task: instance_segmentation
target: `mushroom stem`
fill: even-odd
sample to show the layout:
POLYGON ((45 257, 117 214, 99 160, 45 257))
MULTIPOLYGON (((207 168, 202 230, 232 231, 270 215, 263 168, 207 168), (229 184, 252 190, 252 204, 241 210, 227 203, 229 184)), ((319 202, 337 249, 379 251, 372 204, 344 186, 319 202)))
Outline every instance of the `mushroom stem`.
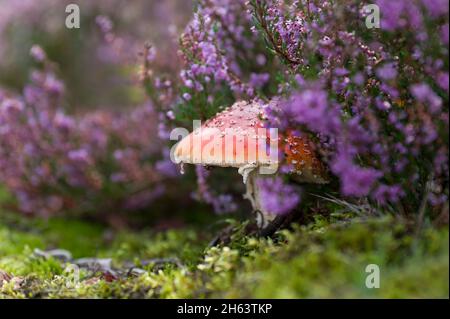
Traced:
POLYGON ((249 200, 251 203, 254 210, 254 211, 258 211, 260 210, 260 206, 258 193, 256 181, 256 173, 257 172, 254 171, 250 172, 246 181, 246 193, 244 196, 244 198, 249 200))
POLYGON ((244 198, 249 200, 252 204, 253 210, 256 214, 256 220, 258 228, 262 229, 266 227, 271 223, 274 218, 274 216, 268 212, 264 210, 260 202, 261 199, 259 191, 259 187, 257 181, 260 175, 257 169, 253 168, 245 171, 244 183, 246 184, 246 193, 244 196, 244 198))

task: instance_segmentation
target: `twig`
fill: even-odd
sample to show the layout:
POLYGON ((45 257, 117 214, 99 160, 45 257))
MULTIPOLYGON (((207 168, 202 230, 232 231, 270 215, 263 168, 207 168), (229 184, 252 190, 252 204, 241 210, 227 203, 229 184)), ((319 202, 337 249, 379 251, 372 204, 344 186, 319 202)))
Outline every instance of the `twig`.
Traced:
POLYGON ((277 54, 283 57, 286 61, 295 66, 297 66, 301 64, 301 62, 297 60, 293 59, 280 47, 270 31, 267 23, 263 15, 263 11, 260 5, 256 6, 255 7, 255 11, 256 17, 259 22, 261 27, 264 31, 268 40, 277 54))

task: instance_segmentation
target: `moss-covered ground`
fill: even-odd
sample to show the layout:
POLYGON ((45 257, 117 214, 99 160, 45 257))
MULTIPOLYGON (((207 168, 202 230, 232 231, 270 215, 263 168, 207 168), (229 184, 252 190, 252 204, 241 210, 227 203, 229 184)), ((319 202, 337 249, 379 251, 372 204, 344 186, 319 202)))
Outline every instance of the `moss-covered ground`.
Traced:
POLYGON ((412 225, 391 217, 354 218, 340 217, 332 219, 319 218, 307 225, 279 232, 273 239, 261 239, 244 235, 237 225, 230 244, 210 248, 208 244, 214 235, 210 229, 185 228, 160 232, 150 230, 132 231, 112 231, 102 227, 74 220, 52 219, 45 221, 2 217, 0 224, 0 298, 210 298, 214 297, 235 298, 414 298, 430 297, 449 298, 449 247, 448 228, 424 227, 420 232, 412 225), (365 271, 368 264, 377 264, 380 269, 380 289, 368 289, 365 284, 368 275, 365 271), (45 251, 58 248, 71 253, 68 257, 59 251, 46 255, 45 251), (78 258, 96 258, 84 260, 84 264, 78 258), (73 264, 80 265, 77 271, 73 264))

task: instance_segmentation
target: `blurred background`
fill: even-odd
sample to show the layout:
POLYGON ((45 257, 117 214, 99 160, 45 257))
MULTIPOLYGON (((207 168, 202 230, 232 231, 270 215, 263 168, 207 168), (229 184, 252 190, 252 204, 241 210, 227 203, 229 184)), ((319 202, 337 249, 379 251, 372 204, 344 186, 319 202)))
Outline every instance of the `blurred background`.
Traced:
POLYGON ((29 71, 34 63, 29 53, 32 44, 39 44, 51 60, 58 64, 59 74, 69 89, 66 96, 67 106, 72 112, 76 110, 89 110, 101 108, 118 109, 143 102, 143 93, 131 82, 135 79, 138 53, 143 50, 145 42, 156 43, 161 53, 161 64, 165 62, 176 65, 178 36, 189 20, 193 11, 192 1, 134 1, 132 6, 126 1, 58 1, 50 0, 38 1, 28 0, 22 1, 2 0, 0 12, 0 82, 4 88, 19 90, 24 86, 29 76, 29 71), (64 8, 71 3, 79 4, 81 16, 81 29, 66 29, 65 22, 67 15, 64 8), (98 17, 103 16, 110 21, 103 25, 103 33, 98 17), (118 39, 107 39, 114 36, 109 31, 113 32, 118 39))
MULTIPOLYGON (((53 136, 46 151, 18 156, 34 163, 26 167, 13 166, 13 152, 22 153, 24 148, 3 145, 3 152, 10 154, 2 162, 2 180, 14 197, 8 197, 6 206, 11 210, 17 210, 28 215, 48 217, 54 215, 74 216, 89 218, 120 228, 132 224, 137 227, 159 222, 163 224, 174 215, 187 220, 196 218, 195 212, 204 210, 194 199, 195 181, 191 171, 183 183, 178 168, 169 161, 169 141, 161 132, 160 110, 149 100, 138 76, 146 58, 152 61, 152 68, 159 76, 156 80, 164 84, 167 78, 177 78, 181 68, 178 47, 179 36, 192 16, 195 5, 190 1, 133 1, 132 5, 127 1, 108 0, 104 1, 0 0, 0 94, 7 98, 24 96, 25 101, 27 89, 41 91, 46 94, 47 83, 35 84, 38 73, 47 74, 63 88, 57 102, 47 100, 34 111, 50 116, 46 120, 47 130, 36 131, 37 141, 19 137, 27 128, 16 125, 16 135, 23 147, 41 148, 45 134, 53 136), (69 29, 65 27, 66 6, 71 3, 79 4, 81 16, 80 29, 69 29), (39 61, 33 53, 33 47, 43 51, 45 62, 39 61), (146 51, 151 44, 157 44, 158 53, 152 48, 146 51), (61 125, 67 125, 68 132, 61 133, 61 125), (190 208, 194 212, 191 216, 184 211, 190 208), (9 177, 5 170, 11 170, 9 177)), ((180 222, 176 220, 168 222, 167 227, 176 227, 180 222)), ((14 138, 4 135, 4 141, 14 138)))
MULTIPOLYGON (((182 227, 185 223, 198 225, 222 222, 229 217, 247 219, 251 214, 251 206, 242 196, 244 189, 241 178, 235 170, 217 169, 210 171, 200 167, 187 167, 184 176, 169 158, 171 143, 168 134, 175 125, 191 129, 191 115, 179 121, 173 115, 180 102, 178 89, 182 69, 186 67, 186 62, 180 51, 180 36, 191 22, 197 6, 193 1, 133 1, 132 6, 128 1, 110 0, 95 1, 19 0, 0 0, 0 97, 3 101, 4 121, 10 128, 1 135, 0 190, 3 184, 2 206, 5 212, 14 212, 23 216, 48 218, 58 216, 91 220, 117 229, 151 227, 164 229, 182 227), (79 4, 80 12, 80 28, 69 29, 65 27, 66 6, 71 3, 79 4), (20 114, 11 115, 7 109, 20 108, 20 114), (151 77, 150 87, 144 80, 151 77)), ((215 89, 216 99, 208 112, 210 116, 237 99, 225 89, 215 89)), ((226 2, 218 4, 221 14, 245 16, 243 3, 230 4, 226 2)), ((266 58, 257 51, 265 48, 262 44, 254 54, 267 65, 273 58, 266 58)), ((245 36, 257 41, 248 28, 245 36)), ((256 68, 245 61, 245 68, 256 68)), ((240 68, 237 63, 232 68, 240 68)))

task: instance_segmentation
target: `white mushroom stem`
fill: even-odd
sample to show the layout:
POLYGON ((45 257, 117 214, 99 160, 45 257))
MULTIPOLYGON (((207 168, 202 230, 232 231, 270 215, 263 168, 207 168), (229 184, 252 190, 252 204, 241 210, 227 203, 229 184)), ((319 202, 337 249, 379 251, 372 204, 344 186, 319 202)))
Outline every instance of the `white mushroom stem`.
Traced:
POLYGON ((256 217, 257 224, 260 229, 264 228, 273 220, 274 216, 268 212, 264 210, 260 202, 260 198, 259 189, 257 182, 258 178, 260 175, 258 171, 258 165, 250 164, 239 168, 239 172, 243 177, 243 181, 246 186, 246 193, 243 197, 251 202, 254 212, 259 212, 256 217))

